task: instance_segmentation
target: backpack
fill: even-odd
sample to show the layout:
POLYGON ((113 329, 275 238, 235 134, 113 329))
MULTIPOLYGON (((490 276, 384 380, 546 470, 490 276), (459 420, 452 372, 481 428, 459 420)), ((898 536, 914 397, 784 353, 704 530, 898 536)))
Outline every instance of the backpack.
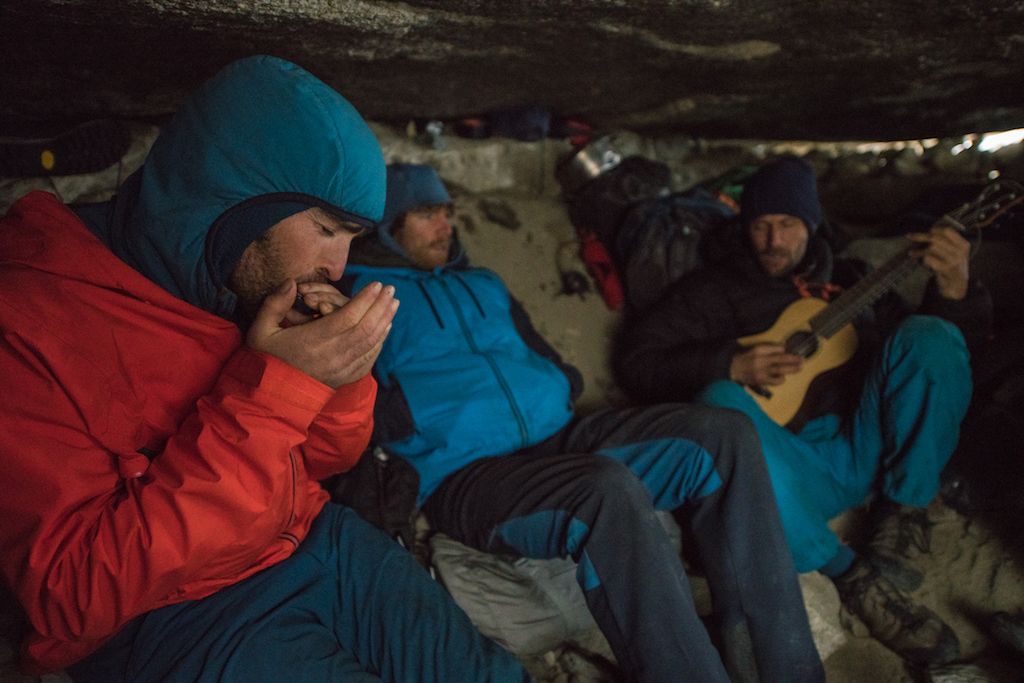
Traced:
POLYGON ((364 519, 380 529, 412 552, 415 545, 415 521, 418 514, 416 506, 419 484, 419 476, 415 469, 402 458, 390 455, 377 445, 366 450, 351 470, 335 476, 324 482, 333 502, 350 507, 364 519))
POLYGON ((578 231, 594 233, 598 239, 606 245, 612 245, 617 230, 624 216, 631 207, 647 200, 668 195, 670 191, 671 173, 667 165, 639 156, 631 156, 624 159, 614 167, 591 179, 577 189, 565 195, 570 219, 578 231))
POLYGON ((704 261, 703 255, 708 236, 735 219, 734 209, 718 200, 710 191, 698 189, 641 202, 628 211, 619 226, 613 244, 613 253, 623 280, 627 305, 635 311, 642 311, 655 301, 667 287, 686 274, 702 265, 704 261))

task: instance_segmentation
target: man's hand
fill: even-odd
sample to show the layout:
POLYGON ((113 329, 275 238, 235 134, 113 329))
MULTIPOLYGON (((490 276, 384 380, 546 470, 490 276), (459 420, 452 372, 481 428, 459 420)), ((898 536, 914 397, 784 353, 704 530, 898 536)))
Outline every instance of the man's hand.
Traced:
POLYGON ((318 295, 324 297, 314 310, 324 311, 320 303, 330 304, 329 313, 285 328, 280 323, 287 318, 295 300, 297 288, 295 281, 290 279, 265 299, 247 334, 246 343, 252 348, 278 357, 332 388, 356 381, 369 372, 383 345, 399 303, 394 297, 394 288, 375 282, 367 286, 348 302, 339 292, 332 295, 320 289, 318 295))
POLYGON ((787 375, 797 372, 802 368, 803 360, 799 355, 786 353, 782 344, 758 344, 733 356, 730 368, 730 379, 741 384, 752 386, 780 385, 787 375))
POLYGON ((969 270, 970 244, 961 234, 952 228, 936 224, 926 233, 910 233, 906 237, 915 243, 910 253, 920 260, 923 265, 933 272, 940 295, 946 299, 961 300, 966 296, 968 288, 969 270))
POLYGON ((349 298, 342 294, 332 284, 311 282, 297 284, 298 296, 312 314, 303 312, 293 306, 287 313, 285 319, 292 325, 301 324, 332 313, 348 303, 349 298))

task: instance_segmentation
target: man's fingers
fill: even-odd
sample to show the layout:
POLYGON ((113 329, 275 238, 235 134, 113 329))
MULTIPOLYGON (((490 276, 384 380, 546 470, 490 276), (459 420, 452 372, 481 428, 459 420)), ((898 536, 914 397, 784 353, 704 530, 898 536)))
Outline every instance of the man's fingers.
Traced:
POLYGON ((940 250, 926 250, 922 256, 922 263, 927 267, 934 271, 938 271, 952 269, 960 265, 962 261, 957 255, 944 252, 940 250))
POLYGON ((755 357, 765 357, 784 353, 785 348, 782 344, 768 343, 763 343, 752 347, 750 352, 755 357))
POLYGON ((379 353, 389 330, 398 302, 393 296, 393 288, 388 287, 381 290, 360 319, 354 321, 351 313, 352 301, 330 315, 325 315, 309 324, 310 329, 316 328, 318 337, 326 344, 324 353, 337 360, 336 374, 341 377, 349 377, 353 371, 365 374, 363 366, 369 358, 370 366, 379 353))
POLYGON ((398 307, 398 300, 394 298, 395 288, 389 285, 384 287, 380 293, 364 314, 362 322, 366 324, 375 331, 379 331, 393 319, 398 307))
POLYGON ((294 279, 288 279, 275 290, 265 297, 253 321, 252 328, 264 329, 277 328, 281 320, 285 319, 295 300, 296 292, 296 285, 294 279))
POLYGON ((298 284, 298 291, 306 305, 323 316, 347 304, 350 299, 328 283, 309 282, 298 284))
POLYGON ((303 294, 324 293, 331 293, 338 292, 337 288, 330 284, 319 282, 303 282, 298 285, 299 292, 303 294))
POLYGON ((362 289, 351 298, 337 313, 346 320, 349 326, 357 324, 380 298, 390 299, 394 291, 393 287, 385 287, 379 282, 373 282, 362 289))
POLYGON ((397 306, 397 301, 394 297, 394 287, 390 286, 383 287, 379 286, 369 292, 373 285, 363 289, 346 304, 338 309, 335 313, 323 320, 330 320, 335 332, 340 333, 347 329, 359 329, 364 333, 372 336, 379 332, 394 316, 397 306))
POLYGON ((399 303, 397 299, 391 299, 384 302, 379 312, 376 307, 372 307, 358 324, 356 328, 364 337, 368 344, 377 345, 382 345, 391 327, 393 318, 398 309, 399 303))
POLYGON ((382 340, 387 335, 391 328, 393 320, 400 305, 400 300, 392 298, 387 304, 381 314, 375 322, 376 327, 375 330, 380 336, 382 340))
POLYGON ((969 259, 969 245, 965 242, 961 243, 945 240, 937 240, 930 242, 926 247, 913 249, 910 253, 920 260, 922 264, 931 270, 937 272, 965 267, 969 259))
POLYGON ((303 313, 292 306, 285 314, 284 319, 292 326, 306 323, 312 320, 313 316, 303 313))
POLYGON ((926 233, 909 233, 904 236, 915 244, 915 248, 922 250, 930 248, 953 252, 969 252, 970 244, 960 233, 951 228, 934 228, 926 233))
POLYGON ((950 226, 939 223, 932 227, 929 234, 942 239, 947 239, 953 241, 962 241, 966 242, 966 240, 960 231, 950 226))

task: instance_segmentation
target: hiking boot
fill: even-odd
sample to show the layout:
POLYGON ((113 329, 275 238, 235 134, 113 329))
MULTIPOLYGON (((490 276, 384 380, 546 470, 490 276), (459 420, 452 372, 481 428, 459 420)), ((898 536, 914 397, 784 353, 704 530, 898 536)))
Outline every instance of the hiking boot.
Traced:
POLYGON ((0 177, 57 176, 98 172, 117 162, 127 152, 131 141, 128 131, 119 121, 111 119, 102 119, 84 123, 76 127, 53 136, 16 138, 0 136, 0 177))
POLYGON ((928 608, 913 602, 909 597, 902 593, 867 560, 859 557, 847 572, 834 580, 843 606, 863 621, 872 636, 911 663, 927 666, 934 666, 948 663, 960 656, 958 638, 943 620, 928 608))
POLYGON ((924 574, 918 567, 920 558, 930 552, 931 532, 932 525, 925 509, 899 505, 892 503, 883 503, 873 513, 874 525, 873 534, 868 544, 866 555, 874 566, 901 591, 911 592, 920 587, 924 574))
POLYGON ((1024 655, 1024 615, 1013 616, 1005 612, 997 612, 989 619, 989 625, 992 636, 1001 644, 1016 651, 1020 655, 1024 655))

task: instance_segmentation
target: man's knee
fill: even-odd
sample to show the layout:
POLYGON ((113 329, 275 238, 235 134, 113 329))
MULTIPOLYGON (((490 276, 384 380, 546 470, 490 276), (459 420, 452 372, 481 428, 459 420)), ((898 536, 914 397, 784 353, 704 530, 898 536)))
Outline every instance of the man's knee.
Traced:
POLYGON ((683 437, 697 442, 714 456, 716 460, 733 458, 738 454, 761 451, 760 441, 753 418, 761 410, 742 386, 732 381, 718 381, 709 385, 701 395, 700 399, 704 405, 699 407, 691 406, 685 417, 688 432, 683 437))
POLYGON ((650 500, 646 490, 638 479, 626 465, 610 457, 595 454, 589 463, 586 472, 581 473, 580 482, 585 486, 588 497, 595 498, 623 498, 650 506, 650 500))
POLYGON ((728 391, 741 393, 745 402, 740 406, 709 406, 702 417, 704 428, 714 434, 727 435, 739 445, 746 443, 754 447, 758 442, 756 429, 748 410, 743 409, 748 404, 759 410, 744 388, 732 382, 726 382, 734 388, 728 391))
POLYGON ((741 410, 752 400, 741 384, 728 380, 718 380, 710 384, 701 391, 697 398, 700 403, 711 406, 741 410))
POLYGON ((924 315, 911 315, 898 326, 889 339, 890 355, 894 354, 899 358, 912 360, 922 367, 940 367, 956 364, 965 367, 969 365, 969 358, 964 337, 956 325, 939 317, 924 315))
POLYGON ((408 553, 402 547, 391 539, 382 531, 362 518, 352 509, 342 505, 327 503, 322 510, 306 538, 300 546, 299 551, 313 556, 326 565, 335 567, 339 563, 349 562, 353 552, 368 557, 374 557, 373 562, 383 563, 393 557, 401 557, 408 553))

